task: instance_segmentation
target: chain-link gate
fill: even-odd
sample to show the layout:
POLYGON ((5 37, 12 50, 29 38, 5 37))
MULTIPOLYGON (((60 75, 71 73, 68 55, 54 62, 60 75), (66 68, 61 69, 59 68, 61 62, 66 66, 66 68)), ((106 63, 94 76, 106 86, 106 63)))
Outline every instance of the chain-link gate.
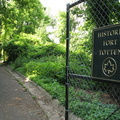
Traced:
POLYGON ((109 81, 110 80, 93 79, 92 74, 92 67, 93 41, 93 30, 97 28, 100 28, 106 26, 118 24, 120 23, 120 1, 118 0, 80 0, 76 1, 74 0, 73 2, 67 5, 67 27, 66 50, 67 52, 66 57, 66 120, 120 120, 120 77, 118 81, 119 82, 109 81))

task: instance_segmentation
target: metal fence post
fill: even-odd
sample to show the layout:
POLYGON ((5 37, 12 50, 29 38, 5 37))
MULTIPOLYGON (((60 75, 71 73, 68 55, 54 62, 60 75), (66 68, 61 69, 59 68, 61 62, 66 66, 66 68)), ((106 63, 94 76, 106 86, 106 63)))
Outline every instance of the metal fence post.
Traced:
POLYGON ((69 9, 70 4, 67 4, 66 18, 66 100, 65 113, 65 120, 68 120, 69 119, 68 114, 69 114, 68 101, 68 96, 69 92, 68 94, 69 90, 68 92, 69 86, 68 76, 69 64, 69 43, 70 35, 69 30, 70 32, 70 26, 69 15, 69 11, 70 7, 69 9))

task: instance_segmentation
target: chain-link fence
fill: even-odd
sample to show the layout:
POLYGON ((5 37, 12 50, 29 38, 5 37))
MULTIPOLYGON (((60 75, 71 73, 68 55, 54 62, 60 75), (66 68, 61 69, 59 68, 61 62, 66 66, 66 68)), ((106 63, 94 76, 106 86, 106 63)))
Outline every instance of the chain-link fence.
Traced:
MULTIPOLYGON (((93 79, 92 74, 92 67, 93 44, 93 31, 94 29, 103 27, 116 24, 119 24, 120 20, 120 1, 118 0, 80 0, 76 1, 74 0, 74 1, 67 5, 67 50, 66 71, 66 120, 116 120, 120 120, 120 83, 119 85, 120 77, 118 81, 118 82, 111 81, 107 80, 106 81, 99 79, 93 79)), ((116 56, 120 57, 119 55, 116 56)))

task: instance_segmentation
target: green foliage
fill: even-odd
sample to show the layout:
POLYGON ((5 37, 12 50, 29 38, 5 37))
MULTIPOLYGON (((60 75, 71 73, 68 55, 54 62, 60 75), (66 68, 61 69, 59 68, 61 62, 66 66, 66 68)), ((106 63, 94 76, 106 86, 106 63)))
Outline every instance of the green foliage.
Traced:
MULTIPOLYGON (((81 102, 77 100, 76 101, 72 101, 70 104, 71 108, 71 110, 77 111, 74 113, 85 120, 101 120, 107 118, 115 109, 116 108, 118 107, 111 105, 107 104, 109 105, 106 105, 96 102, 98 103, 94 104, 96 103, 83 102, 85 101, 81 102)), ((116 118, 116 120, 120 119, 119 114, 119 112, 116 112, 118 113, 114 115, 109 119, 111 120, 115 120, 116 118)))
MULTIPOLYGON (((106 119, 117 107, 117 105, 111 104, 105 104, 100 101, 101 97, 101 93, 99 92, 92 92, 91 94, 91 91, 87 91, 80 89, 76 89, 69 87, 70 91, 73 91, 70 94, 69 102, 70 108, 71 111, 76 115, 85 120, 99 120, 106 119)), ((112 116, 111 116, 110 120, 114 120, 114 119, 118 120, 120 116, 119 117, 119 113, 120 111, 119 111, 116 113, 112 116)))
POLYGON ((20 70, 21 68, 21 72, 24 74, 26 72, 25 69, 25 64, 29 62, 29 58, 28 58, 24 56, 19 56, 19 57, 15 59, 17 60, 15 60, 13 65, 11 66, 15 69, 18 70, 19 69, 20 70))
POLYGON ((65 82, 65 49, 63 45, 59 45, 51 43, 44 45, 41 46, 41 45, 37 39, 35 40, 32 39, 32 36, 26 37, 26 35, 24 35, 20 37, 16 37, 5 46, 4 45, 4 49, 8 57, 7 62, 11 62, 15 63, 12 66, 13 68, 18 70, 25 74, 26 75, 39 75, 44 78, 50 78, 57 79, 57 81, 64 84, 65 82), (31 45, 35 45, 33 46, 31 48, 31 45))
POLYGON ((15 42, 9 42, 5 47, 4 45, 4 49, 6 52, 8 57, 7 62, 12 62, 16 60, 16 58, 24 54, 25 55, 26 55, 27 49, 28 47, 26 45, 22 45, 18 44, 20 45, 13 43, 15 42), (25 51, 26 51, 26 52, 25 53, 25 51))
MULTIPOLYGON (((45 43, 40 40, 43 39, 38 37, 38 36, 27 34, 23 34, 20 36, 14 36, 14 38, 3 46, 2 47, 6 53, 6 54, 8 57, 7 61, 9 62, 11 61, 15 61, 16 58, 20 56, 24 56, 32 58, 39 58, 43 56, 47 50, 47 48, 44 50, 42 50, 41 44, 45 43), (44 53, 41 52, 45 51, 44 52, 44 53), (32 48, 31 46, 32 44, 32 48)), ((48 46, 48 50, 49 52, 52 47, 49 47, 49 44, 48 46)), ((57 50, 57 46, 55 49, 51 49, 54 51, 56 48, 57 50)), ((46 44, 45 47, 47 47, 46 44)))
POLYGON ((64 86, 59 84, 56 79, 48 78, 42 78, 39 76, 31 76, 30 78, 39 85, 41 86, 47 91, 51 94, 54 99, 58 99, 59 100, 61 104, 65 105, 65 87, 64 86))
MULTIPOLYGON (((12 67, 28 77, 39 85, 45 89, 51 94, 53 98, 58 99, 61 103, 65 105, 65 85, 64 87, 65 79, 65 48, 63 44, 65 43, 66 32, 65 28, 66 22, 66 14, 63 12, 59 13, 58 22, 58 28, 56 34, 60 39, 60 43, 63 43, 58 45, 50 42, 50 40, 46 31, 46 25, 50 23, 50 18, 44 13, 44 9, 39 0, 12 0, 9 2, 5 2, 5 0, 0 1, 0 23, 1 27, 0 29, 2 32, 1 36, 3 44, 3 47, 8 57, 7 61, 12 63, 12 67)), ((92 4, 86 1, 85 7, 87 7, 87 11, 81 10, 77 7, 70 12, 72 13, 71 20, 71 38, 70 45, 71 43, 70 49, 71 59, 69 63, 71 67, 70 69, 74 71, 75 74, 87 75, 91 75, 91 66, 92 30, 96 25, 97 27, 98 18, 96 18, 94 13, 92 18, 90 15, 90 11, 97 10, 103 11, 103 7, 105 10, 108 5, 104 0, 105 4, 100 0, 100 1, 97 0, 99 4, 97 8, 94 6, 87 6, 92 4), (78 17, 84 17, 85 22, 83 26, 78 27, 79 23, 74 18, 75 14, 78 17), (101 1, 102 3, 101 8, 100 7, 101 1)), ((86 81, 82 79, 78 82, 78 79, 69 81, 75 85, 74 89, 70 87, 69 88, 71 92, 70 103, 69 103, 71 111, 76 115, 86 120, 100 120, 104 119, 113 112, 116 107, 116 105, 105 104, 100 101, 101 97, 101 92, 95 91, 92 93, 86 90, 90 89, 89 83, 94 90, 97 82, 86 81), (80 90, 77 86, 79 86, 80 90)), ((111 120, 116 119, 120 119, 118 113, 111 117, 111 120)), ((107 14, 111 15, 107 9, 107 14)), ((114 11, 114 16, 118 16, 115 13, 114 11)), ((107 17, 107 22, 110 22, 107 17)), ((114 18, 113 21, 117 23, 114 18)), ((102 26, 103 22, 99 25, 102 26)), ((100 15, 98 13, 97 17, 100 15)), ((105 26, 107 24, 104 22, 105 26)), ((98 86, 101 87, 101 85, 98 86)))
POLYGON ((29 53, 28 52, 29 56, 30 56, 36 59, 38 58, 45 57, 45 56, 48 57, 53 55, 54 56, 61 56, 59 55, 65 56, 65 50, 64 46, 55 44, 56 43, 50 43, 46 45, 43 45, 37 49, 32 50, 29 55, 29 53))
POLYGON ((79 46, 76 51, 72 53, 71 51, 71 59, 69 63, 73 72, 75 72, 75 74, 78 74, 90 76, 91 74, 91 53, 90 55, 91 51, 89 51, 90 46, 89 49, 87 46, 87 48, 83 46, 79 45, 79 46))
POLYGON ((64 12, 59 12, 57 19, 57 29, 55 33, 58 38, 59 38, 60 42, 60 43, 64 44, 66 39, 66 13, 64 12))
MULTIPOLYGON (((65 49, 63 45, 59 45, 51 43, 43 45, 40 44, 38 40, 33 40, 32 37, 28 38, 26 36, 19 38, 17 42, 17 40, 11 42, 15 44, 13 45, 18 45, 23 46, 27 44, 26 54, 25 54, 21 52, 21 55, 16 58, 13 65, 12 65, 14 69, 18 70, 22 73, 29 77, 32 80, 45 89, 51 94, 54 99, 60 99, 58 100, 62 103, 61 104, 65 105, 65 85, 61 85, 65 83, 65 49), (40 47, 36 44, 39 43, 40 47), (35 45, 32 47, 31 49, 31 45, 35 45)), ((106 105, 100 101, 101 93, 99 92, 95 92, 91 94, 87 91, 86 90, 88 87, 85 82, 81 80, 81 83, 79 83, 82 89, 73 88, 69 88, 72 92, 70 93, 72 97, 73 98, 69 97, 70 103, 69 103, 71 111, 76 115, 84 119, 89 120, 100 120, 105 118, 113 112, 116 107, 116 105, 106 105)), ((87 49, 81 47, 81 49, 79 49, 75 52, 72 55, 74 61, 72 61, 73 69, 76 69, 77 72, 81 71, 81 75, 85 69, 88 70, 87 65, 89 68, 90 64, 88 58, 90 58, 90 55, 84 53, 84 49, 85 51, 87 49), (79 63, 80 67, 79 68, 78 64, 75 65, 75 63, 79 63), (81 62, 82 61, 84 61, 85 65, 81 62)), ((118 119, 119 119, 119 113, 118 113, 113 116, 112 116, 111 120, 118 119)), ((90 83, 92 87, 95 86, 95 83, 90 83)), ((76 81, 70 81, 75 83, 78 85, 76 81)), ((88 73, 86 74, 89 74, 89 70, 88 73)))
POLYGON ((1 24, 2 30, 3 28, 5 30, 5 34, 4 33, 3 31, 4 36, 6 33, 9 37, 14 32, 19 34, 21 32, 31 33, 35 33, 35 29, 38 28, 42 20, 43 19, 45 18, 44 11, 44 10, 40 2, 39 1, 39 0, 30 1, 26 0, 22 1, 14 0, 8 1, 2 0, 0 5, 1 10, 0 15, 2 22, 1 20, 1 24), (13 32, 8 32, 8 30, 10 30, 13 32), (6 31, 6 29, 7 30, 7 34, 6 31))
MULTIPOLYGON (((50 23, 50 19, 46 13, 45 14, 45 9, 42 5, 39 0, 8 0, 10 1, 5 0, 1 0, 0 3, 0 42, 2 43, 3 47, 3 58, 5 62, 5 54, 4 49, 7 45, 8 46, 6 49, 8 56, 15 55, 15 58, 11 58, 12 61, 16 59, 18 55, 16 54, 21 54, 21 52, 22 48, 25 49, 23 46, 21 48, 19 47, 22 45, 14 44, 13 44, 11 40, 15 39, 15 36, 18 35, 19 35, 20 38, 22 34, 25 33, 29 34, 30 37, 30 34, 35 34, 38 28, 41 28, 41 30, 44 29, 40 27, 43 26, 45 27, 43 28, 46 29, 46 25, 50 23), (10 55, 10 51, 12 50, 13 47, 14 53, 13 51, 10 55), (11 44, 8 42, 11 41, 11 44), (18 50, 19 48, 20 48, 20 50, 18 50), (16 48, 16 52, 15 50, 16 48)), ((41 38, 41 42, 43 39, 44 36, 44 44, 47 40, 48 42, 48 36, 46 31, 44 30, 44 31, 39 38, 41 38)), ((18 39, 20 40, 19 37, 18 39)), ((41 43, 43 43, 42 41, 41 43)))
POLYGON ((45 16, 43 7, 39 0, 23 0, 25 1, 21 0, 14 0, 17 8, 18 10, 19 16, 22 18, 17 19, 18 21, 17 28, 18 28, 17 32, 22 32, 24 31, 26 33, 33 33, 31 34, 35 33, 35 29, 38 28, 42 20, 42 18, 43 20, 45 16))
POLYGON ((31 61, 25 65, 26 73, 28 76, 31 75, 39 75, 43 78, 52 78, 57 79, 60 83, 64 83, 65 77, 64 79, 65 75, 64 66, 57 62, 52 62, 48 61, 44 62, 37 62, 31 61))
POLYGON ((87 8, 86 12, 87 14, 87 18, 86 16, 87 21, 90 19, 91 21, 92 22, 98 27, 104 26, 115 23, 116 24, 119 22, 118 19, 119 21, 118 17, 119 17, 118 13, 120 5, 119 0, 108 0, 110 1, 106 0, 96 0, 92 2, 91 1, 87 1, 87 8), (91 20, 90 18, 92 18, 91 20))

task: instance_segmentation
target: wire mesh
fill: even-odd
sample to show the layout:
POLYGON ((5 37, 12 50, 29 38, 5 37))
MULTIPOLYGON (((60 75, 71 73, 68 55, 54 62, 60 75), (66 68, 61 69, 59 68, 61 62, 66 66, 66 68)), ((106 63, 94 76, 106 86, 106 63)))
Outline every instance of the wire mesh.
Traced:
POLYGON ((69 56, 69 61, 68 59, 69 67, 68 75, 69 83, 69 115, 68 119, 71 120, 120 120, 120 84, 118 83, 111 82, 107 81, 98 81, 94 79, 93 80, 91 76, 92 72, 91 65, 92 67, 92 51, 93 33, 93 29, 101 27, 120 23, 120 1, 118 0, 82 0, 76 1, 78 0, 73 0, 70 4, 70 20, 69 18, 70 24, 69 28, 70 27, 69 56), (79 2, 79 4, 73 4, 77 2, 79 2))

